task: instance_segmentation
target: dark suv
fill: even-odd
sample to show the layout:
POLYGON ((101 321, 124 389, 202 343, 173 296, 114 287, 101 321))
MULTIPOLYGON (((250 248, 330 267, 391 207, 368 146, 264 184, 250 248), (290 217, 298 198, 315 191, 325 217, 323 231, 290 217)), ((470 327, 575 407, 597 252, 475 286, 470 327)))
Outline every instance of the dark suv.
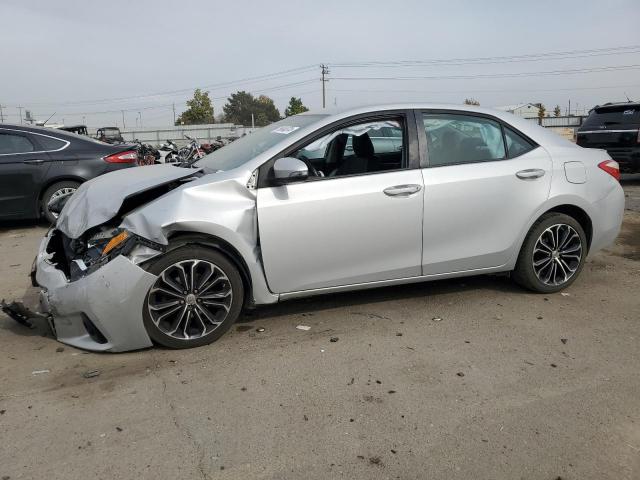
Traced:
POLYGON ((55 129, 17 125, 0 124, 0 219, 38 218, 42 215, 50 221, 55 221, 57 214, 49 210, 49 205, 59 197, 71 195, 82 182, 107 172, 137 165, 137 152, 129 145, 109 145, 87 137, 55 129))
POLYGON ((605 149, 612 158, 618 162, 622 173, 640 173, 640 102, 627 102, 625 103, 609 103, 594 107, 577 132, 577 143, 580 147, 605 149))

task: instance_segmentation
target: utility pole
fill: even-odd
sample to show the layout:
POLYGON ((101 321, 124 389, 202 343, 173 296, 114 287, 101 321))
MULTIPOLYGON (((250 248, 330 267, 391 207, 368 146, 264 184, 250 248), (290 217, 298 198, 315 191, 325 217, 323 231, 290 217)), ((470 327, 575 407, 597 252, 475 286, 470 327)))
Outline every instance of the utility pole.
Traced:
POLYGON ((172 104, 173 110, 173 124, 175 127, 176 122, 175 105, 175 103, 172 104))
POLYGON ((0 123, 4 123, 4 119, 2 110, 2 106, 0 103, 0 123))
POLYGON ((569 98, 568 105, 568 115, 566 116, 571 116, 571 102, 569 98))
POLYGON ((321 73, 322 77, 321 81, 322 83, 322 108, 324 109, 326 105, 326 82, 328 82, 328 80, 325 76, 329 74, 329 70, 327 66, 323 64, 321 64, 321 73))
POLYGON ((140 117, 140 128, 142 128, 142 116, 141 112, 138 112, 138 113, 140 117))
POLYGON ((124 110, 121 110, 122 116, 123 126, 123 130, 126 130, 125 118, 124 114, 124 110))
POLYGON ((255 129, 255 122, 254 115, 252 112, 251 116, 252 128, 252 130, 255 129))
POLYGON ((18 107, 17 107, 19 111, 20 122, 21 126, 23 122, 22 119, 22 108, 24 108, 20 106, 18 107))

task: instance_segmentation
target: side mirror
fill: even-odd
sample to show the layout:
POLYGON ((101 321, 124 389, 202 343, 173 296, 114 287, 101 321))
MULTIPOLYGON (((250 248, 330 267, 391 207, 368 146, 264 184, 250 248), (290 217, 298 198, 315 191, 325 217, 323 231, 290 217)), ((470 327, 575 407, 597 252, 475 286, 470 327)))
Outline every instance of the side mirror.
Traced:
POLYGON ((285 157, 276 160, 273 167, 275 183, 279 185, 296 182, 307 180, 309 174, 307 165, 301 160, 291 157, 285 157))

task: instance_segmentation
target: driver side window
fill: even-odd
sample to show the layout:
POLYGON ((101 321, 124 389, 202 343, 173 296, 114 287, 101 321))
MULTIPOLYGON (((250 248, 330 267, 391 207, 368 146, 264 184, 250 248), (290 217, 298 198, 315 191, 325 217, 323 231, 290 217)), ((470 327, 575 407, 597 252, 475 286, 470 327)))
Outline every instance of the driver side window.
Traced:
POLYGON ((345 126, 313 140, 306 145, 290 155, 304 161, 309 167, 311 174, 315 168, 316 174, 309 177, 335 177, 373 173, 388 170, 397 170, 406 165, 405 140, 405 130, 402 118, 383 118, 376 120, 370 120, 345 126))

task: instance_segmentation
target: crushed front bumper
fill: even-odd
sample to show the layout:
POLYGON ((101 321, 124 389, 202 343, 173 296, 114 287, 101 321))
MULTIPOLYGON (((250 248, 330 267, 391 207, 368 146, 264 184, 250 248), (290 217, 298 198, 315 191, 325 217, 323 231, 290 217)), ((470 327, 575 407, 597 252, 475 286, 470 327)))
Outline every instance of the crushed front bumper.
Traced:
POLYGON ((87 350, 119 352, 150 347, 152 343, 144 327, 142 314, 145 296, 157 277, 140 268, 121 254, 97 270, 71 283, 62 271, 56 268, 50 261, 52 255, 46 252, 51 232, 42 240, 35 264, 35 279, 41 290, 40 297, 41 311, 50 314, 50 324, 58 340, 64 343, 87 350))

